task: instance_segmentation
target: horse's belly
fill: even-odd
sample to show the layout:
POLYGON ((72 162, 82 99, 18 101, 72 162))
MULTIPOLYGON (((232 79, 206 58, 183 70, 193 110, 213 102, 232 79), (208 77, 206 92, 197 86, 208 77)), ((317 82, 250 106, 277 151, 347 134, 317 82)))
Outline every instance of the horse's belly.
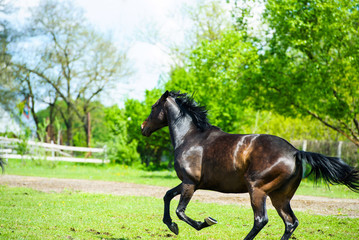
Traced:
POLYGON ((211 190, 226 193, 243 193, 248 192, 247 186, 243 175, 237 172, 228 172, 224 174, 214 173, 210 174, 206 174, 201 181, 201 184, 199 185, 199 189, 211 190))

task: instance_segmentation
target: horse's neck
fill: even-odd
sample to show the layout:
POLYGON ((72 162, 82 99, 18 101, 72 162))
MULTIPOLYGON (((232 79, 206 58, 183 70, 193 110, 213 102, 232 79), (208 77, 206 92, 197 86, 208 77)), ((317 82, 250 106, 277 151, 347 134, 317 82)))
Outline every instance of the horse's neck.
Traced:
POLYGON ((171 99, 168 105, 167 112, 168 124, 172 143, 175 149, 179 146, 185 141, 185 137, 188 132, 191 131, 195 130, 196 128, 190 116, 187 115, 179 117, 181 113, 179 108, 175 101, 171 99))

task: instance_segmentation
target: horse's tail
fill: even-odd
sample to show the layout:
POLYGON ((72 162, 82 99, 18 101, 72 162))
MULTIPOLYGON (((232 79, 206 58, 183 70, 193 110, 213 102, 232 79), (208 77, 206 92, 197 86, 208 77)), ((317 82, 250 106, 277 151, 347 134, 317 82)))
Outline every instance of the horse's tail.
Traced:
POLYGON ((298 151, 296 154, 296 160, 306 160, 310 164, 312 168, 308 175, 314 172, 315 181, 322 177, 325 181, 334 185, 337 184, 343 184, 353 191, 359 193, 359 171, 353 167, 350 166, 343 161, 339 158, 333 157, 328 157, 318 153, 307 152, 303 151, 298 151))

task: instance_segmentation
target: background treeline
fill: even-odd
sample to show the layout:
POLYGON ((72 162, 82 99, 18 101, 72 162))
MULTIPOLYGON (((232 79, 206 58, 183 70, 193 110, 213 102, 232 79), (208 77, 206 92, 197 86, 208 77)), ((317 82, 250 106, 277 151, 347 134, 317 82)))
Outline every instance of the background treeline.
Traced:
MULTIPOLYGON (((359 125, 358 121, 359 107, 359 1, 291 1, 267 0, 269 1, 228 1, 231 11, 226 11, 222 1, 199 2, 196 8, 188 11, 193 28, 188 31, 189 38, 184 45, 180 47, 169 44, 168 49, 174 60, 171 71, 162 77, 157 88, 147 91, 144 101, 126 99, 123 109, 116 106, 107 107, 94 97, 115 82, 115 78, 129 73, 125 66, 125 54, 118 52, 115 56, 103 50, 113 45, 102 45, 94 50, 106 52, 96 57, 98 64, 89 68, 82 69, 88 74, 71 76, 71 66, 76 70, 82 66, 92 66, 78 63, 68 65, 66 46, 54 42, 54 34, 50 33, 50 41, 59 52, 47 52, 38 59, 40 64, 33 67, 27 63, 11 60, 11 56, 5 61, 16 76, 11 76, 12 82, 23 83, 23 96, 29 96, 33 99, 39 99, 45 93, 30 93, 28 84, 50 84, 52 91, 45 92, 51 96, 46 109, 33 113, 37 120, 37 132, 39 139, 45 132, 49 122, 56 133, 61 131, 64 142, 78 146, 87 146, 91 138, 91 146, 107 145, 110 159, 115 162, 126 164, 142 163, 148 166, 158 166, 172 167, 172 148, 167 129, 163 129, 146 138, 141 135, 140 126, 150 113, 151 107, 165 90, 178 90, 193 94, 196 101, 207 107, 211 123, 230 133, 264 133, 277 135, 291 141, 295 140, 342 141, 350 142, 353 154, 357 156, 359 143, 359 125), (253 16, 258 4, 264 6, 261 21, 253 24, 253 16), (109 69, 104 66, 121 58, 123 64, 109 69), (75 91, 66 95, 66 86, 71 86, 75 91), (90 113, 91 137, 88 132, 88 113, 90 113), (93 87, 84 87, 83 78, 93 87), (60 75, 53 74, 60 69, 60 75), (92 73, 98 77, 92 78, 92 73), (106 75, 110 71, 111 75, 106 75)), ((42 1, 42 5, 50 3, 55 4, 55 1, 42 1)), ((354 165, 358 165, 358 160, 350 160, 354 165)), ((60 39, 66 36, 66 32, 60 34, 60 39)), ((102 42, 101 38, 97 38, 96 43, 102 42)), ((6 41, 2 44, 12 44, 6 41)))

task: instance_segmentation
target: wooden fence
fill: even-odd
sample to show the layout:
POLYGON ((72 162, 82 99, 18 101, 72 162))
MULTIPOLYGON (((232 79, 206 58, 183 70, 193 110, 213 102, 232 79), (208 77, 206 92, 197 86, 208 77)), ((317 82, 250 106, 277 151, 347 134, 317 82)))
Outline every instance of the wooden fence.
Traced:
POLYGON ((97 148, 77 147, 60 145, 52 143, 47 143, 37 142, 30 140, 26 141, 12 138, 0 137, 0 156, 7 161, 7 159, 39 159, 53 161, 79 162, 84 163, 107 163, 111 162, 107 159, 106 149, 106 145, 104 148, 97 148), (73 152, 77 152, 94 153, 103 155, 103 159, 97 158, 81 158, 73 156, 73 152), (21 154, 19 150, 18 151, 20 145, 25 145, 28 150, 26 153, 21 154))

